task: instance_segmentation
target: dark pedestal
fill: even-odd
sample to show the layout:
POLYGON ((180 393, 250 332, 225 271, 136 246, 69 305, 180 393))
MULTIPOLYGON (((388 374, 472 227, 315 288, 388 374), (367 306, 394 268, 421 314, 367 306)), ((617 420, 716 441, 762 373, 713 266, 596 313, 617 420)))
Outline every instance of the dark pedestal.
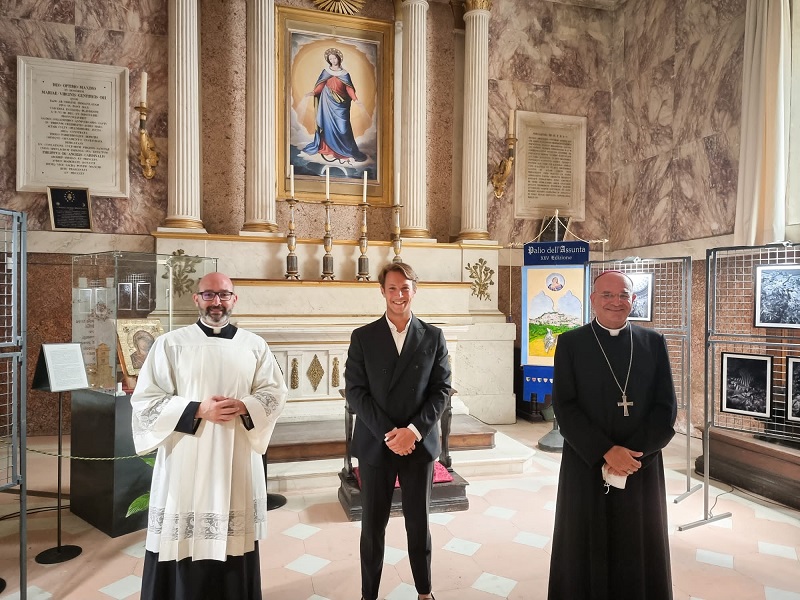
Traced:
MULTIPOLYGON (((110 536, 115 537, 146 528, 147 523, 147 511, 126 517, 127 510, 132 501, 149 490, 153 469, 139 458, 118 460, 89 461, 72 459, 70 463, 70 511, 110 536)), ((79 390, 71 393, 72 403, 71 455, 78 457, 118 457, 135 455, 131 426, 131 407, 129 395, 115 396, 90 390, 79 390)))
MULTIPOLYGON (((468 510, 469 502, 466 493, 468 482, 452 470, 453 482, 433 483, 430 512, 434 513, 468 510)), ((338 494, 339 500, 345 511, 350 521, 357 521, 361 519, 362 511, 360 492, 355 476, 346 474, 348 470, 344 469, 338 474, 341 482, 338 494)), ((392 500, 391 516, 402 516, 401 488, 395 488, 392 500)))
MULTIPOLYGON (((710 476, 728 484, 742 488, 800 511, 800 453, 797 449, 757 439, 752 435, 713 428, 710 430, 709 447, 709 466, 710 476)), ((697 472, 702 474, 704 469, 704 456, 700 455, 696 460, 695 467, 697 472)))

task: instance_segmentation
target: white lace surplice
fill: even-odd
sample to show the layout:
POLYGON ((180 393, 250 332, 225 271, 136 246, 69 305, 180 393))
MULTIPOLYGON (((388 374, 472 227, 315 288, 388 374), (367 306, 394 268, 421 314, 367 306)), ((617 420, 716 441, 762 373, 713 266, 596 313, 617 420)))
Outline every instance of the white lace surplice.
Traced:
POLYGON ((237 556, 253 550, 255 540, 266 538, 266 483, 261 455, 265 453, 277 419, 286 401, 287 389, 279 368, 265 341, 255 334, 239 329, 233 339, 209 337, 195 324, 163 335, 156 340, 141 371, 131 400, 133 407, 133 436, 137 453, 144 454, 158 448, 151 492, 146 549, 158 553, 160 561, 179 560, 183 558, 225 560, 227 555, 237 556), (199 402, 214 395, 238 398, 245 403, 254 427, 248 431, 239 417, 223 425, 202 421, 194 435, 173 431, 190 401, 199 402))

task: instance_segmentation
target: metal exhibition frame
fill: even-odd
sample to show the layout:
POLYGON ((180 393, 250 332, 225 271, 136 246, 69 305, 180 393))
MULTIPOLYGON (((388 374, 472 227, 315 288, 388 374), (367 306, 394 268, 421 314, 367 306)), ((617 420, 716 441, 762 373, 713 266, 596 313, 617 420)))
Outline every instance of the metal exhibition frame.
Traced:
POLYGON ((27 535, 26 438, 26 311, 27 274, 26 245, 27 221, 24 213, 0 209, 0 247, 3 259, 0 265, 0 491, 15 487, 20 487, 20 599, 25 600, 27 596, 27 580, 26 561, 27 535))
MULTIPOLYGON (((682 530, 729 517, 731 513, 712 516, 709 508, 710 430, 714 427, 766 437, 778 441, 800 441, 800 422, 790 423, 790 402, 787 396, 789 358, 793 354, 800 357, 800 329, 796 326, 756 326, 757 295, 759 291, 758 267, 783 265, 790 266, 800 265, 800 245, 787 242, 763 246, 715 248, 707 251, 706 287, 705 376, 704 432, 703 442, 705 494, 704 501, 704 519, 678 528, 682 530), (766 399, 771 407, 767 418, 718 410, 718 401, 722 396, 722 373, 723 353, 771 357, 771 392, 766 399)), ((739 385, 746 387, 750 384, 743 380, 739 385)))
MULTIPOLYGON (((620 271, 638 279, 636 275, 653 275, 649 279, 650 289, 641 291, 640 295, 648 294, 648 320, 636 320, 634 324, 653 329, 664 335, 669 354, 678 408, 685 409, 687 417, 687 437, 691 426, 691 295, 690 290, 692 266, 690 257, 681 257, 654 259, 637 259, 594 261, 588 262, 586 289, 591 290, 592 281, 603 271, 612 270, 620 271)), ((700 488, 700 484, 692 485, 691 477, 692 467, 691 447, 687 439, 686 450, 686 491, 674 499, 678 503, 700 488)), ((586 302, 586 323, 592 318, 590 303, 586 302)))

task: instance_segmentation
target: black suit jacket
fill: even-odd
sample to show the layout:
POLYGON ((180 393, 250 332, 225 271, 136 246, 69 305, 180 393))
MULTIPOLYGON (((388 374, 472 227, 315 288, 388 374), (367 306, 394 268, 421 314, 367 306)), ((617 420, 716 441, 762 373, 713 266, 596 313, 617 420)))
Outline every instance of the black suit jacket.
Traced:
POLYGON ((451 376, 445 339, 442 330, 412 316, 402 351, 399 356, 385 316, 353 331, 346 364, 345 376, 347 401, 357 416, 351 448, 353 455, 368 464, 379 466, 398 460, 429 462, 439 457, 441 449, 438 422, 445 407, 449 393, 451 376), (410 455, 400 457, 387 448, 384 439, 385 434, 394 428, 406 427, 412 423, 423 437, 410 455))

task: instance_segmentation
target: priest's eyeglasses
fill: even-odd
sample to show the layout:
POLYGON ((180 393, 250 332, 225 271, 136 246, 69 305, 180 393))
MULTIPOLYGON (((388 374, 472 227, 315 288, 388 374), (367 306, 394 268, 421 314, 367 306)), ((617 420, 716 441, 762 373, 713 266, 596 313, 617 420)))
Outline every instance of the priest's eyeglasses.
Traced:
POLYGON ((609 301, 617 299, 622 302, 630 302, 632 297, 629 293, 624 292, 619 294, 616 294, 608 292, 604 292, 600 294, 602 300, 609 301))
POLYGON ((205 301, 212 301, 215 297, 219 297, 220 301, 226 301, 230 300, 234 296, 233 292, 229 291, 202 291, 197 294, 205 301))

